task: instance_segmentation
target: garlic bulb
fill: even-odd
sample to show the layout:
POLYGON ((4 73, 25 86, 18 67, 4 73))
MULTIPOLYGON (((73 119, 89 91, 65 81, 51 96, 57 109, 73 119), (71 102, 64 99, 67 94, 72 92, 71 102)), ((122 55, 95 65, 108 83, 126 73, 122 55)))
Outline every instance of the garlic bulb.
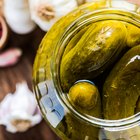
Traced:
POLYGON ((13 31, 19 34, 25 34, 30 32, 35 28, 35 24, 31 19, 30 15, 29 6, 28 0, 13 0, 15 1, 9 0, 4 0, 4 15, 8 24, 13 31))
POLYGON ((14 94, 9 93, 4 99, 1 103, 0 106, 0 123, 1 125, 5 125, 7 130, 8 131, 12 133, 19 132, 23 132, 27 130, 31 127, 39 123, 42 119, 42 118, 37 108, 36 102, 34 96, 30 90, 29 90, 26 82, 24 82, 16 85, 16 90, 14 94))
POLYGON ((31 15, 31 17, 41 29, 45 31, 49 30, 52 25, 61 17, 65 15, 71 11, 76 7, 78 6, 76 0, 29 0, 31 15))

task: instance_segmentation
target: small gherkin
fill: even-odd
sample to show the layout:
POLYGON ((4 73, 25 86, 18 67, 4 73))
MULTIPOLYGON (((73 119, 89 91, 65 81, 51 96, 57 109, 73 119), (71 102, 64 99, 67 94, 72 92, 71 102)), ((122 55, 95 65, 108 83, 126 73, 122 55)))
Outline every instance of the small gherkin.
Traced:
MULTIPOLYGON (((78 111, 83 114, 89 115, 94 117, 101 118, 101 103, 99 91, 95 85, 90 83, 91 82, 83 81, 79 81, 79 82, 73 85, 70 89, 68 95, 69 99, 72 104, 77 110, 78 111)), ((71 138, 73 140, 84 140, 87 135, 88 140, 97 140, 99 131, 99 128, 95 127, 90 124, 85 124, 87 123, 83 122, 70 114, 67 114, 66 116, 66 120, 68 132, 67 131, 69 138, 71 138)))

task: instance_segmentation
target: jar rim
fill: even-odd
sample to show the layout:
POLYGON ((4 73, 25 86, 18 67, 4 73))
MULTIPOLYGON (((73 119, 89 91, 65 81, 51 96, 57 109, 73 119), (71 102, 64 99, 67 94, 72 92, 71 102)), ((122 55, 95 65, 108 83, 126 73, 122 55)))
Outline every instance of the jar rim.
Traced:
POLYGON ((56 95, 59 101, 64 105, 67 110, 67 111, 71 112, 74 116, 85 122, 97 127, 102 127, 106 129, 114 129, 114 131, 127 129, 136 126, 140 123, 140 113, 138 113, 130 117, 122 119, 116 120, 107 120, 93 117, 85 114, 81 114, 81 113, 74 109, 70 102, 68 100, 65 93, 63 93, 60 83, 59 74, 59 63, 61 63, 57 60, 61 60, 62 55, 64 50, 64 47, 66 42, 74 32, 80 28, 84 25, 85 25, 85 20, 87 18, 86 22, 89 21, 95 22, 103 20, 114 20, 118 18, 119 20, 126 21, 139 27, 140 29, 140 15, 132 11, 120 9, 118 8, 107 8, 103 9, 98 9, 100 10, 93 11, 82 16, 75 20, 66 30, 63 34, 59 42, 57 43, 56 48, 54 52, 53 58, 51 62, 51 69, 53 81, 57 95, 56 95), (58 54, 57 55, 58 49, 60 53, 58 54), (57 62, 55 64, 55 66, 53 62, 57 62), (107 14, 106 15, 106 16, 103 15, 107 14), (114 17, 111 16, 114 15, 114 17), (121 20, 120 18, 121 16, 121 20))

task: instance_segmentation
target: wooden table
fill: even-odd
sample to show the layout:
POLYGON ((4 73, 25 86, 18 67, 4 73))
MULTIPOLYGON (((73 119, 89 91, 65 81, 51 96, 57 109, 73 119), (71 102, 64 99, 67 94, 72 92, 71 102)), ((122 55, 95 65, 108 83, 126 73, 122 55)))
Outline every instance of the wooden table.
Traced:
MULTIPOLYGON (((31 33, 27 35, 18 35, 10 31, 9 36, 9 38, 6 46, 5 49, 7 49, 11 47, 18 47, 22 49, 23 50, 23 54, 19 61, 16 65, 10 67, 4 68, 0 68, 0 102, 5 96, 5 95, 9 93, 10 92, 14 92, 16 83, 20 82, 24 80, 27 81, 29 87, 32 91, 32 66, 36 52, 36 51, 41 40, 45 33, 41 31, 41 30, 37 28, 36 30, 31 33)), ((37 125, 34 127, 23 133, 19 133, 13 134, 6 131, 4 126, 0 126, 0 140, 57 140, 59 139, 50 129, 44 121, 43 121, 38 125, 37 125)))

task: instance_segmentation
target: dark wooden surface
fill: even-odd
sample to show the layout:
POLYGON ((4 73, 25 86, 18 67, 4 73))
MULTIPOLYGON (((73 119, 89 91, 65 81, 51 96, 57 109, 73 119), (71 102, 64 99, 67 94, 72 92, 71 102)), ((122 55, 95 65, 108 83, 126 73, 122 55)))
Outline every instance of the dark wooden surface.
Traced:
MULTIPOLYGON (((9 93, 10 92, 14 92, 16 83, 20 82, 21 81, 27 81, 29 87, 32 91, 32 67, 36 51, 41 40, 45 33, 41 31, 41 30, 37 28, 36 30, 31 33, 27 35, 18 35, 10 31, 9 33, 9 37, 5 50, 11 47, 18 47, 22 49, 23 50, 23 54, 19 61, 16 65, 9 67, 4 68, 0 68, 0 102, 5 96, 5 95, 9 93)), ((34 127, 23 133, 19 133, 13 134, 6 131, 4 126, 0 126, 0 140, 58 140, 58 138, 51 130, 43 120, 42 122, 34 127)))

